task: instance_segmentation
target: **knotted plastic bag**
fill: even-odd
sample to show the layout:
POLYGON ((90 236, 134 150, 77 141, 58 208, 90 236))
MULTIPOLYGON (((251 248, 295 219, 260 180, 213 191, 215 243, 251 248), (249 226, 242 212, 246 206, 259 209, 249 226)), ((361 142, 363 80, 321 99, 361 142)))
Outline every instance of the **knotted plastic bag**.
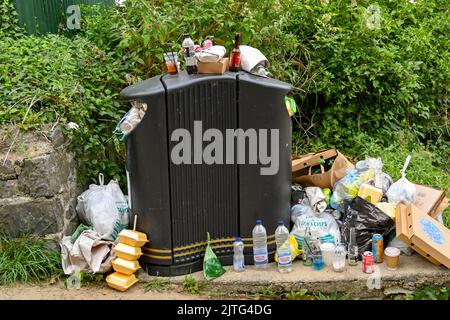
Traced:
POLYGON ((219 260, 213 251, 210 245, 210 235, 208 231, 207 236, 207 246, 205 252, 203 263, 203 268, 204 276, 208 281, 219 277, 225 273, 225 269, 222 266, 219 260))
POLYGON ((403 169, 399 172, 403 175, 399 180, 392 184, 388 190, 387 193, 388 202, 394 204, 403 203, 407 205, 413 203, 415 199, 416 188, 414 184, 409 181, 406 177, 406 173, 405 172, 409 164, 411 157, 410 155, 407 156, 403 169))

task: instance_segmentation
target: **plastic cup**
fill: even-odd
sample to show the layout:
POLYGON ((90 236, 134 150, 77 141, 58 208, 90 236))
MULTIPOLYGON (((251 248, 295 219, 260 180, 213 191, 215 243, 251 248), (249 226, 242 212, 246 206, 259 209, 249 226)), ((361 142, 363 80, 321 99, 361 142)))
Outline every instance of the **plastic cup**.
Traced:
POLYGON ((322 253, 323 261, 324 265, 327 266, 332 266, 333 264, 333 260, 335 249, 335 245, 331 243, 323 243, 320 245, 320 249, 322 253))
POLYGON ((385 260, 388 270, 397 270, 399 262, 400 251, 398 248, 392 247, 387 247, 384 252, 385 256, 385 260))
POLYGON ((164 53, 164 57, 167 68, 168 73, 171 74, 177 74, 178 72, 178 64, 179 66, 178 54, 175 52, 166 52, 168 53, 164 53))
POLYGON ((333 264, 333 268, 335 272, 342 272, 346 270, 346 253, 345 246, 341 245, 337 245, 335 251, 334 250, 333 264))
POLYGON ((319 254, 314 254, 312 255, 313 259, 313 269, 316 270, 322 270, 324 265, 322 257, 322 254, 318 253, 319 254))

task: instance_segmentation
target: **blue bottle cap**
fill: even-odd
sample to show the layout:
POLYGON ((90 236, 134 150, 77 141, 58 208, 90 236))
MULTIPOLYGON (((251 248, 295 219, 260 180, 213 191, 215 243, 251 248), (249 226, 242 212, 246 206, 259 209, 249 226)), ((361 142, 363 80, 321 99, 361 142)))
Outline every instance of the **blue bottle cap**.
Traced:
POLYGON ((256 222, 256 224, 262 224, 262 220, 261 219, 257 219, 256 222))
POLYGON ((284 225, 284 220, 279 220, 278 223, 278 225, 284 225))
POLYGON ((241 241, 241 237, 236 237, 235 241, 236 240, 237 241, 241 241))

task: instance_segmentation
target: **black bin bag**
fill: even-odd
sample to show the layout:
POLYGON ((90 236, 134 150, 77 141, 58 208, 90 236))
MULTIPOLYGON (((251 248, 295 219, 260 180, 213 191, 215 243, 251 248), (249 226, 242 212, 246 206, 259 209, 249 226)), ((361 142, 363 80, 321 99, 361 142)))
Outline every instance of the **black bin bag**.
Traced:
POLYGON ((357 246, 360 257, 364 251, 371 251, 371 239, 374 234, 380 234, 383 236, 384 244, 387 244, 391 232, 395 231, 395 224, 394 220, 381 210, 371 203, 360 197, 356 197, 351 203, 349 208, 345 214, 344 221, 341 231, 342 241, 348 244, 349 240, 350 230, 351 226, 355 228, 357 246))

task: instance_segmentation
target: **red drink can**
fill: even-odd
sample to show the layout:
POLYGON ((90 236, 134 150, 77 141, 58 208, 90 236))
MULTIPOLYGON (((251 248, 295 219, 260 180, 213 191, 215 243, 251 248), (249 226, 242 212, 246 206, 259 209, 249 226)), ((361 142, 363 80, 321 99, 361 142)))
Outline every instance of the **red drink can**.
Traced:
POLYGON ((374 258, 372 252, 368 251, 365 251, 363 254, 362 267, 363 269, 361 270, 365 273, 369 273, 369 274, 374 272, 374 258))
POLYGON ((376 263, 382 263, 383 261, 383 252, 384 248, 383 241, 383 237, 379 234, 374 234, 372 238, 372 252, 375 264, 376 263))

